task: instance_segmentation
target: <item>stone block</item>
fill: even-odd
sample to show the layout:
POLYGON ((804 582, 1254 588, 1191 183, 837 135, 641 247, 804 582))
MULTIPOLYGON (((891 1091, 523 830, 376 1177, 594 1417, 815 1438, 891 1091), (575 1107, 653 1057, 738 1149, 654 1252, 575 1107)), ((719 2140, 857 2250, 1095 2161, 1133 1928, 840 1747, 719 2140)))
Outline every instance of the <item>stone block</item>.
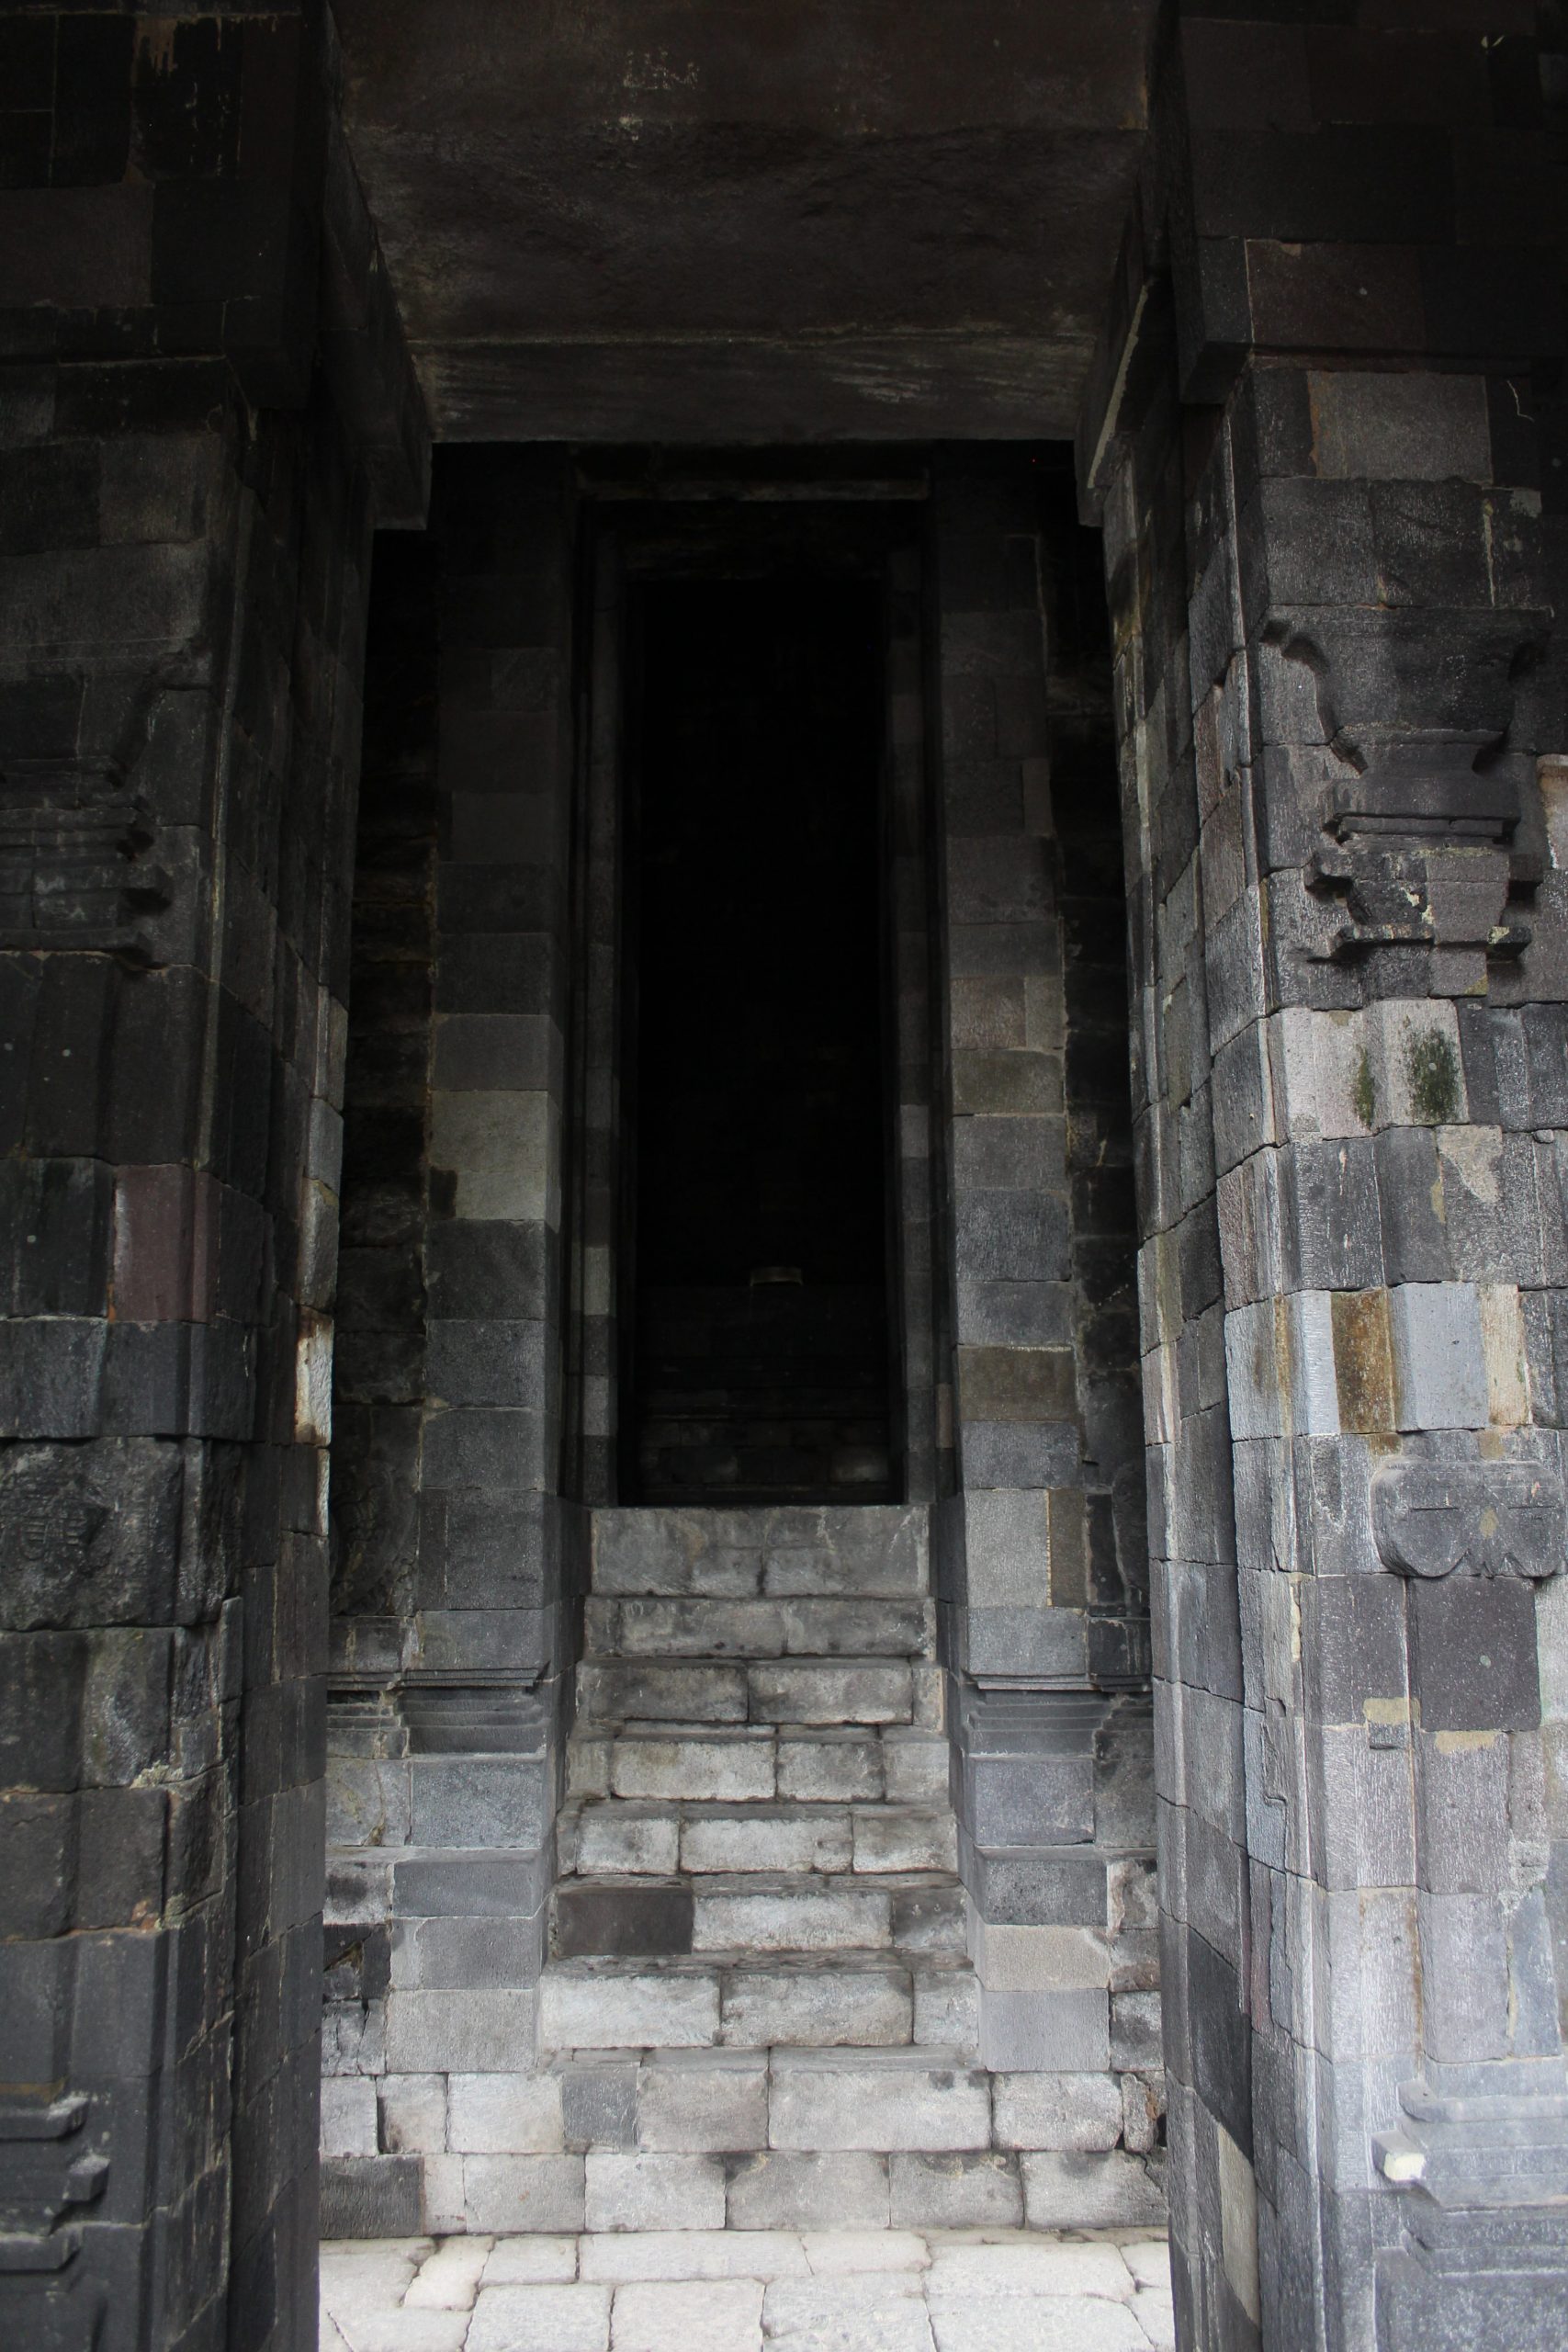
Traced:
POLYGON ((584 2151, 592 2147, 631 2148, 636 2145, 637 2066, 635 2060, 619 2057, 581 2060, 560 2067, 562 2126, 568 2148, 584 2151))
POLYGON ((884 2155, 866 2153, 818 2154, 769 2151, 737 2160, 729 2169, 727 2222, 729 2230, 886 2229, 890 2219, 887 2161, 884 2155))
POLYGON ((412 1843, 440 1848, 537 1848, 547 1838, 554 1816, 553 1794, 542 1759, 521 1757, 418 1757, 410 1762, 412 1843))
POLYGON ((637 2142, 644 2151, 713 2154, 761 2149, 768 2143, 768 2069, 766 2058, 735 2052, 667 2052, 644 2064, 639 2073, 637 2091, 637 2142))
POLYGON ((1532 1728, 1540 1720, 1540 1684, 1533 1589, 1515 1579, 1455 1577, 1435 1581, 1412 1580, 1410 1594, 1412 1691, 1423 1735, 1532 1728))
POLYGON ((447 2150, 446 2127, 447 2077, 435 2074, 384 2075, 378 2085, 380 2144, 392 2153, 440 2154, 447 2150))
POLYGON ((891 1901, 886 1889, 840 1879, 826 1886, 798 1885, 782 1878, 775 1886, 729 1890, 718 1883, 699 1881, 695 1894, 693 1947, 696 1951, 735 1950, 761 1952, 886 1948, 892 1939, 891 1901))
POLYGON ((950 1813, 939 1809, 890 1805, 881 1808, 859 1808, 853 1815, 853 1867, 858 1873, 919 1871, 953 1871, 956 1868, 956 1828, 950 1813))
POLYGON ((743 1735, 623 1735, 613 1741, 610 1784, 615 1796, 739 1802, 770 1799, 775 1792, 774 1742, 766 1731, 743 1735))
POLYGON ((638 2281, 624 2285, 617 2292, 614 2319, 618 2352, 761 2352, 761 2318, 764 2287, 760 2279, 710 2279, 698 2284, 671 2281, 638 2281))
POLYGON ((560 1958, 593 1955, 637 1956, 690 1951, 694 1945, 694 1899, 691 1888, 683 1884, 632 1884, 567 1880, 558 1887, 554 1900, 553 1949, 560 1958))
POLYGON ((810 2048, 896 2046, 910 2040, 912 2006, 908 1973, 900 1967, 865 1968, 808 1963, 791 1965, 783 1962, 773 1967, 750 1965, 726 1973, 722 1996, 722 2041, 732 2046, 761 2050, 781 2043, 810 2048))
POLYGON ((748 1718, 748 1675, 742 1667, 653 1659, 646 1660, 585 1659, 578 1673, 579 1721, 701 1724, 744 1724, 748 1718))
POLYGON ((447 2146, 457 2154, 559 2154, 564 2148, 560 2078, 551 2074, 452 2074, 447 2086, 447 2146))
POLYGON ((852 1815, 846 1811, 818 1808, 748 1808, 744 1814, 687 1812, 679 1826, 681 1869, 690 1873, 750 1871, 835 1873, 852 1867, 852 1815))
POLYGON ((323 2158, 374 2156, 378 2150, 377 2087, 373 2080, 362 2076, 340 2075, 323 2079, 321 2097, 321 2152, 323 2158))
POLYGON ((918 1804, 946 1797, 949 1771, 949 1744, 945 1736, 919 1727, 905 1732, 894 1726, 883 1736, 882 1753, 886 1797, 890 1804, 918 1804))
POLYGON ((990 2089, 983 2073, 915 2062, 916 2052, 774 2052, 769 2122, 771 2146, 807 2151, 979 2149, 990 2144, 990 2089))
POLYGON ((1049 1992, 1004 1990, 991 1992, 982 1985, 980 1995, 980 2062, 993 2073, 1067 2072, 1102 2073, 1110 2067, 1109 1993, 1094 1988, 1049 1992))
POLYGON ((837 1725, 908 1723, 913 1702, 908 1665, 893 1661, 800 1659, 754 1665, 746 1673, 752 1720, 759 1722, 837 1725))
POLYGON ((511 2073, 530 2054, 535 2045, 536 1993, 527 1990, 400 1990, 389 1994, 386 2006, 388 2064, 393 2073, 442 2072, 511 2073))
POLYGON ((586 2226, 590 2231, 701 2230, 723 2228, 725 2222, 726 2185, 724 2165, 716 2157, 702 2154, 596 2152, 586 2156, 586 2226))
POLYGON ((960 2052, 967 2060, 976 2059, 978 2042, 978 1984, 968 1967, 951 1965, 919 1965, 913 1973, 914 2006, 912 2038, 918 2045, 944 2047, 960 2052))
POLYGON ((530 1920, 451 1917, 424 1920, 400 1919, 394 1927, 391 1954, 391 1983, 394 1988, 474 1990, 531 1986, 536 1980, 543 1959, 545 1920, 541 1913, 530 1920))
POLYGON ((574 1865, 579 1871, 671 1876, 680 1865, 682 1822, 678 1810, 663 1811, 615 1803, 585 1805, 577 1818, 574 1865))
POLYGON ((1113 1992, 1111 2001, 1111 2064, 1120 2070, 1157 2070, 1164 2061, 1160 1996, 1156 1991, 1113 1992))
POLYGON ((1164 2227, 1166 2213, 1164 2195, 1145 2159, 1114 2149, 1107 2154, 1085 2154, 1049 2153, 1025 2154, 1020 2157, 1028 2225, 1031 2229, 1164 2227))
POLYGON ((719 2002, 717 1977, 705 1972, 684 1974, 614 1971, 570 1973, 554 1965, 547 1969, 539 1987, 539 2037, 542 2045, 550 2049, 706 2046, 718 2039, 719 2002))
POLYGON ((923 2300, 921 2272, 881 2272, 863 2277, 836 2276, 807 2281, 784 2280, 769 2283, 764 2293, 764 2321, 769 2346, 776 2344, 783 2352, 814 2352, 814 2347, 831 2343, 845 2352, 931 2352, 932 2338, 923 2300))
POLYGON ((781 1798, 816 1803, 876 1800, 884 1794, 884 1758, 888 1750, 874 1733, 822 1730, 785 1730, 777 1745, 777 1792, 781 1798))
POLYGON ((609 2352, 611 2290, 598 2284, 540 2282, 502 2286, 482 2285, 464 2341, 468 2352, 609 2352))
POLYGON ((1488 1385, 1478 1294, 1472 1283, 1404 1283, 1389 1291, 1389 1311, 1394 1370, 1397 1427, 1407 1430, 1485 1428, 1489 1418, 1488 1385))
POLYGON ((1094 2152, 1117 2146, 1122 2131, 1122 2103, 1115 2075, 1100 2074, 1040 2073, 997 2075, 994 2082, 995 2135, 998 2146, 1013 2149, 1094 2152))
POLYGON ((583 2157, 562 2154, 474 2154, 463 2158, 464 2201, 468 2229, 496 2234, 576 2232, 584 2228, 583 2157))
POLYGON ((1022 2226, 1023 2199, 1016 2162, 1004 2154, 963 2151, 940 2153, 896 2152, 889 2156, 890 2213, 895 2229, 1013 2229, 1022 2226))

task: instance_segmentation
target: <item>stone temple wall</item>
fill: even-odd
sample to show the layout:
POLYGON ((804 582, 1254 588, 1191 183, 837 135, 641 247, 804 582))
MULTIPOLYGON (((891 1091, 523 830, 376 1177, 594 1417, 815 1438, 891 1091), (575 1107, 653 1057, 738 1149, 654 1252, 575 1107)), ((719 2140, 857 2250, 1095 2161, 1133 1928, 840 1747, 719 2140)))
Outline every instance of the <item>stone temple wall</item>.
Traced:
POLYGON ((317 15, 285 7, 265 17, 188 17, 156 32, 133 17, 9 11, 1 28, 10 126, 0 260, 0 698, 4 1300, 0 1389, 0 2335, 7 2343, 129 2352, 300 2346, 314 2337, 327 1452, 347 949, 365 603, 372 521, 420 514, 423 418, 355 178, 333 124, 331 40, 317 15))
POLYGON ((1561 1872, 1564 1509, 1562 1369, 1564 888, 1556 751, 1562 739, 1561 417, 1555 391, 1562 318, 1546 252, 1546 124, 1535 61, 1500 33, 1450 128, 1465 41, 1434 24, 1361 33, 1319 22, 1245 26, 1194 17, 1179 31, 1082 455, 1111 582, 1134 961, 1134 1075, 1154 1611, 1160 1903, 1176 2306, 1184 2344, 1274 2347, 1553 2341, 1568 2324, 1561 1872))

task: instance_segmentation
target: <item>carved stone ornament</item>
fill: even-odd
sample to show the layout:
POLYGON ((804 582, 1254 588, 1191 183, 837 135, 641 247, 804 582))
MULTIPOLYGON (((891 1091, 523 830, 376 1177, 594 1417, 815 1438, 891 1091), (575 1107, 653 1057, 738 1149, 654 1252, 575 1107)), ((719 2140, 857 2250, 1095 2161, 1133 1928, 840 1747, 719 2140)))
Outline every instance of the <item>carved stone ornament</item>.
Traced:
POLYGON ((1372 745, 1366 772, 1335 786, 1325 818, 1325 840, 1308 866, 1308 888, 1338 901, 1345 918, 1330 952, 1336 961, 1354 960, 1383 948, 1424 947, 1474 959, 1517 956, 1529 943, 1529 930, 1515 919, 1507 904, 1514 887, 1538 879, 1536 870, 1515 848, 1521 809, 1517 785, 1507 774, 1478 772, 1474 763, 1490 748, 1486 736, 1436 734, 1372 745))
POLYGON ((1562 1570, 1568 1519, 1561 1480, 1554 1470, 1540 1463, 1409 1461, 1382 1467, 1371 1486, 1373 1536, 1383 1565, 1400 1573, 1432 1579, 1458 1573, 1514 1576, 1537 1582, 1562 1570))

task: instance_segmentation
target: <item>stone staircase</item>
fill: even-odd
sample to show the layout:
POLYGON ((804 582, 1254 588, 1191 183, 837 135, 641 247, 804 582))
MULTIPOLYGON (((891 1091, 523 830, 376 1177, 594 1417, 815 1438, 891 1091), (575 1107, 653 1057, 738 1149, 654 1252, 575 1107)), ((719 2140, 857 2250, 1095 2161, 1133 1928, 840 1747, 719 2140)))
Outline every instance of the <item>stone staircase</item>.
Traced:
POLYGON ((596 1511, 592 1593, 540 2014, 541 2057, 561 2068, 588 2161, 590 2227, 797 2227, 1020 2218, 1016 2158, 993 2152, 989 2078, 976 2064, 976 1987, 966 1955, 922 1510, 875 1506, 596 1511))

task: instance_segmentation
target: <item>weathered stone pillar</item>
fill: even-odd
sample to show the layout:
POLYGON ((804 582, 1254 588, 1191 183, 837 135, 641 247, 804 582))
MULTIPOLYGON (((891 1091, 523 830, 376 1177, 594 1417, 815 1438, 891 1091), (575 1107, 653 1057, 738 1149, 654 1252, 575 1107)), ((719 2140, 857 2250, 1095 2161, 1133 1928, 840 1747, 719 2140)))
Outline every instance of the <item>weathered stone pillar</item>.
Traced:
POLYGON ((574 758, 570 685, 574 544, 570 468, 554 452, 446 452, 437 467, 429 552, 378 612, 385 660, 413 707, 378 741, 360 832, 369 853, 355 964, 371 991, 348 1090, 352 1159, 345 1186, 355 1350, 338 1384, 354 1419, 339 1461, 329 1781, 327 2213, 334 2234, 525 2224, 519 2173, 561 1781, 561 1717, 585 1573, 586 1513, 562 1492, 562 1141, 574 758), (376 850, 382 806, 402 847, 376 850))
POLYGON ((1568 2324, 1568 2106, 1548 1902, 1552 1774, 1564 1531, 1557 1302, 1567 1268, 1560 1193, 1568 899, 1537 771, 1562 730, 1559 499, 1533 361, 1561 348, 1547 211, 1516 202, 1541 107, 1534 51, 1507 34, 1209 20, 1188 11, 1168 67, 1161 139, 1132 234, 1083 458, 1107 529, 1135 919, 1145 1366, 1155 1581, 1163 1959, 1179 2334, 1186 2346, 1387 2347, 1557 2341, 1568 2324))
POLYGON ((1161 2210, 1146 2161, 1156 2145, 1158 2107, 1135 2071, 1159 2064, 1153 2029, 1152 1774, 1131 1290, 1134 1239, 1113 1200, 1128 1155, 1123 1018, 1118 1022, 1110 1092, 1098 1083, 1096 990, 1122 995, 1122 906, 1100 901, 1078 849, 1114 808, 1110 731, 1085 761, 1079 730, 1049 722, 1043 485, 1030 455, 943 466, 932 485, 942 831, 939 957, 945 1023, 943 1181, 952 1280, 953 1491, 933 1512, 933 1557, 953 1717, 953 1793, 980 2004, 982 2063, 997 2071, 1055 2077, 1066 2117, 1061 2150, 1024 2158, 1029 2219, 1037 2224, 1148 2220, 1161 2210), (1059 824, 1051 758, 1058 749, 1066 824, 1059 824))
POLYGON ((325 1504, 348 887, 372 485, 416 513, 423 420, 333 113, 327 28, 313 9, 255 17, 12 15, 6 22, 6 96, 39 132, 0 200, 0 727, 6 1321, 0 1329, 0 2333, 9 2343, 132 2351, 313 2343, 325 1504))

